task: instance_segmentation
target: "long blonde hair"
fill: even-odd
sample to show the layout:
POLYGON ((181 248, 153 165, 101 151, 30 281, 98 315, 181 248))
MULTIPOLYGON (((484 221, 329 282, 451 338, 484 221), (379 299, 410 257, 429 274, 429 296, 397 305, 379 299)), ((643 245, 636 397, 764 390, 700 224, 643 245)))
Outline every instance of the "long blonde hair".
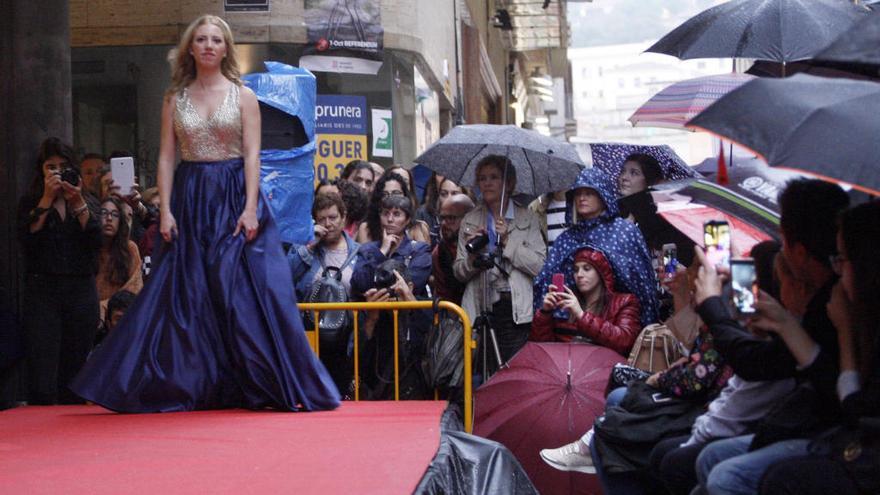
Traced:
POLYGON ((239 66, 237 61, 235 44, 230 26, 222 18, 212 15, 202 15, 191 23, 184 32, 178 45, 169 56, 169 60, 172 64, 172 76, 171 85, 165 94, 172 95, 181 91, 194 81, 197 75, 194 58, 190 52, 196 29, 204 24, 212 24, 220 28, 223 35, 227 51, 226 55, 221 62, 220 70, 225 77, 237 85, 242 85, 239 66))

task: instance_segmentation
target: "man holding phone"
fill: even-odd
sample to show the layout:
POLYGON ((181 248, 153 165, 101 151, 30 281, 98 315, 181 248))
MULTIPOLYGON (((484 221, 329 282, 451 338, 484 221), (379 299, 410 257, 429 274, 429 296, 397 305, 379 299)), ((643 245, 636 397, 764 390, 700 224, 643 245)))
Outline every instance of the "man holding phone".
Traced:
POLYGON ((697 474, 700 481, 712 493, 757 492, 758 484, 768 466, 780 460, 806 454, 806 438, 832 424, 840 412, 834 384, 837 370, 812 369, 821 354, 838 355, 837 333, 828 317, 826 308, 836 277, 830 265, 829 257, 836 253, 836 221, 838 213, 847 207, 850 198, 838 186, 818 180, 801 179, 789 183, 779 198, 783 244, 782 253, 801 284, 807 289, 810 300, 803 315, 802 326, 816 344, 808 356, 793 355, 778 334, 785 332, 786 326, 798 320, 763 291, 756 305, 756 315, 750 321, 751 325, 770 334, 770 339, 759 338, 737 324, 729 315, 721 296, 722 276, 701 251, 697 253, 702 264, 696 286, 697 311, 713 335, 715 347, 738 376, 749 381, 777 380, 796 377, 804 378, 798 388, 775 406, 755 428, 756 433, 713 442, 707 446, 697 459, 697 474))
POLYGON ((755 313, 755 306, 758 296, 757 277, 754 259, 737 259, 731 261, 731 276, 733 300, 734 305, 742 316, 755 313))

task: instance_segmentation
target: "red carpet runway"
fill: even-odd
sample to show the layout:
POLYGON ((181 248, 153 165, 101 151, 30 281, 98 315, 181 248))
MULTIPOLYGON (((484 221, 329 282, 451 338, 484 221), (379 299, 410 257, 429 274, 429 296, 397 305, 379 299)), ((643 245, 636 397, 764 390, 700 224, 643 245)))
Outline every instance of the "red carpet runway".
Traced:
POLYGON ((23 407, 0 413, 0 492, 12 494, 110 494, 277 493, 318 494, 354 493, 411 494, 439 446, 439 421, 446 402, 407 402, 347 402, 333 412, 295 413, 235 410, 129 415, 112 413, 96 406, 23 407))

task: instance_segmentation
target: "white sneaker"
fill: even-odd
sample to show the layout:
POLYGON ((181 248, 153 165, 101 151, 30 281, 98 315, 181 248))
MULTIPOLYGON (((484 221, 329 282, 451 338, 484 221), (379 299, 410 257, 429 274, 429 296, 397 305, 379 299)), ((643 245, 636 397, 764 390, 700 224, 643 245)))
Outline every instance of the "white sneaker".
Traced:
POLYGON ((591 474, 595 474, 596 470, 593 464, 592 459, 589 453, 583 455, 580 450, 581 439, 556 449, 544 449, 540 451, 541 458, 548 464, 556 469, 563 471, 573 471, 591 474))

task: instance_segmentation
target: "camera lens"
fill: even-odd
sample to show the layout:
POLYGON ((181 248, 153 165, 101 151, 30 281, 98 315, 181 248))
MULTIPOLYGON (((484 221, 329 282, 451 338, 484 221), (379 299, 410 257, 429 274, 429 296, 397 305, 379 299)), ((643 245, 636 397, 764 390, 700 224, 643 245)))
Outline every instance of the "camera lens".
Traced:
POLYGON ((79 185, 79 174, 74 169, 70 168, 65 168, 61 173, 61 180, 75 186, 79 185))
POLYGON ((377 289, 386 289, 390 287, 395 284, 396 278, 393 272, 380 268, 375 271, 374 278, 374 287, 377 289))
POLYGON ((465 246, 467 252, 472 253, 476 253, 480 251, 486 247, 489 242, 489 238, 487 233, 483 233, 467 242, 465 246))

